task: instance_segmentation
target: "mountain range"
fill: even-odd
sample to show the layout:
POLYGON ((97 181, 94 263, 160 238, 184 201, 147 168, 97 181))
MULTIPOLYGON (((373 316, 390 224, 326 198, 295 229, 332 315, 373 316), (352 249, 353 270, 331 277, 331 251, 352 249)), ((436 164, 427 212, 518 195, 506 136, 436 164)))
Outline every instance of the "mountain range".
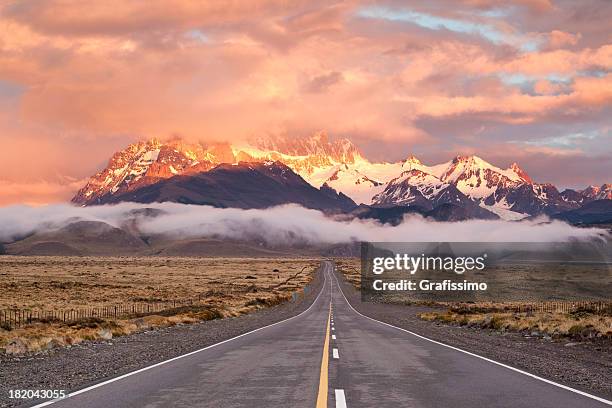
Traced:
POLYGON ((577 210, 595 200, 612 200, 612 185, 590 186, 582 190, 567 189, 561 192, 552 184, 535 182, 516 162, 504 170, 476 156, 457 156, 442 164, 426 165, 413 156, 394 163, 370 162, 349 139, 330 140, 325 133, 320 132, 306 138, 275 137, 255 140, 247 144, 209 143, 188 142, 176 139, 167 141, 151 140, 138 142, 113 155, 106 168, 89 179, 86 185, 71 200, 78 205, 92 205, 130 201, 146 203, 167 201, 210 205, 218 207, 263 208, 286 203, 296 203, 306 207, 331 212, 351 213, 356 216, 378 218, 408 212, 415 212, 441 220, 459 220, 469 218, 499 218, 514 220, 545 214, 551 216, 577 210))

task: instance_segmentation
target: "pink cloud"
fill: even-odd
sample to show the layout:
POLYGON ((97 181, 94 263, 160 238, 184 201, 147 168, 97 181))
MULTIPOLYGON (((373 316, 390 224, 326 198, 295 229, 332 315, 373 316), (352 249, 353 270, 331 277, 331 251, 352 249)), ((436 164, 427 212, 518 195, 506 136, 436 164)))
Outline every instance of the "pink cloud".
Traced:
MULTIPOLYGON (((463 113, 486 112, 495 112, 512 116, 509 120, 516 123, 535 120, 539 117, 547 115, 552 110, 559 112, 573 112, 583 110, 597 109, 612 104, 612 74, 601 78, 577 78, 570 93, 559 95, 539 95, 535 96, 518 92, 509 93, 503 96, 496 96, 490 97, 483 95, 467 97, 447 96, 429 98, 426 102, 422 104, 418 113, 429 116, 438 116, 457 115, 463 113), (523 119, 517 120, 516 114, 521 114, 523 119)), ((542 89, 541 83, 538 88, 542 89)))
MULTIPOLYGON (((104 163, 110 152, 137 138, 177 135, 200 140, 240 140, 259 135, 282 133, 306 134, 322 128, 333 134, 401 144, 407 153, 414 147, 447 137, 449 146, 463 140, 465 149, 478 149, 480 133, 459 139, 450 131, 435 135, 421 127, 422 119, 468 123, 476 117, 511 134, 523 124, 536 124, 555 128, 558 118, 589 128, 599 126, 611 104, 612 43, 599 23, 591 24, 571 5, 559 5, 546 1, 513 1, 514 8, 499 0, 416 2, 383 1, 375 4, 414 10, 435 17, 492 28, 504 39, 497 43, 474 33, 424 27, 406 22, 359 18, 358 12, 372 2, 354 0, 343 2, 261 0, 245 2, 208 1, 96 2, 89 4, 74 0, 38 2, 28 0, 3 6, 0 17, 0 103, 0 133, 6 152, 0 162, 0 174, 11 174, 8 183, 50 182, 48 174, 62 173, 78 180, 104 163), (19 95, 2 96, 2 82, 18 85, 22 91, 19 95), (48 153, 36 161, 23 152, 48 153), (30 161, 23 171, 10 170, 25 160, 30 161), (77 153, 84 139, 89 150, 77 153), (67 166, 61 159, 69 154, 73 156, 67 166), (520 48, 533 41, 533 49, 520 48)), ((600 10, 594 16, 605 21, 612 12, 593 1, 581 3, 581 10, 600 10)), ((22 197, 35 194, 23 190, 22 197)))
POLYGON ((0 180, 0 206, 9 205, 18 203, 37 206, 38 205, 44 205, 49 203, 69 201, 74 195, 75 191, 82 187, 86 180, 80 180, 64 183, 47 181, 31 182, 13 182, 4 180, 0 180))
POLYGON ((552 30, 549 35, 549 47, 553 49, 576 45, 582 36, 580 33, 576 34, 569 33, 557 30, 552 30))
POLYGON ((534 91, 541 95, 549 95, 554 94, 559 92, 564 88, 559 84, 555 84, 550 81, 546 80, 540 80, 535 83, 534 87, 534 91))

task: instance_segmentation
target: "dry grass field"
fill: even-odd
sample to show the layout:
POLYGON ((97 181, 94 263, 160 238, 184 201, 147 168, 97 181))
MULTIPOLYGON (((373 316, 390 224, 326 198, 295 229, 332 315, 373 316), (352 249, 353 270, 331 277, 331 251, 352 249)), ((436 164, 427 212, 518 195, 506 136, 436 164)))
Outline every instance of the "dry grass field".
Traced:
MULTIPOLYGON (((599 338, 612 339, 612 303, 606 308, 579 307, 575 309, 561 312, 556 310, 542 311, 525 311, 526 307, 532 304, 514 302, 510 304, 506 303, 472 303, 468 304, 447 302, 429 302, 411 302, 416 304, 433 306, 440 309, 417 315, 424 320, 434 322, 478 327, 503 331, 511 331, 524 332, 537 336, 555 338, 570 338, 577 341, 599 338)), ((361 284, 360 259, 354 258, 349 258, 336 261, 338 269, 358 290, 361 284)), ((388 296, 384 298, 393 303, 405 303, 405 299, 401 296, 388 296)))
POLYGON ((464 326, 473 326, 501 331, 507 331, 524 332, 528 335, 553 339, 560 338, 569 338, 579 341, 601 338, 612 340, 612 305, 602 310, 586 307, 580 307, 569 312, 551 311, 518 311, 512 307, 502 304, 472 304, 468 305, 454 304, 444 311, 439 311, 420 313, 419 318, 429 321, 453 324, 464 326))
POLYGON ((136 304, 171 304, 175 301, 182 307, 168 308, 159 313, 119 318, 80 318, 65 322, 60 319, 38 319, 17 328, 5 325, 0 328, 0 352, 19 353, 72 344, 89 339, 105 339, 157 326, 165 326, 223 317, 236 316, 286 301, 311 281, 319 260, 313 259, 236 258, 82 257, 29 257, 1 256, 0 261, 0 310, 12 309, 31 310, 80 310, 136 304), (195 303, 184 306, 184 299, 198 299, 195 303))
POLYGON ((360 289, 361 281, 361 258, 343 258, 335 260, 336 266, 338 271, 342 273, 349 282, 354 285, 356 289, 360 289))

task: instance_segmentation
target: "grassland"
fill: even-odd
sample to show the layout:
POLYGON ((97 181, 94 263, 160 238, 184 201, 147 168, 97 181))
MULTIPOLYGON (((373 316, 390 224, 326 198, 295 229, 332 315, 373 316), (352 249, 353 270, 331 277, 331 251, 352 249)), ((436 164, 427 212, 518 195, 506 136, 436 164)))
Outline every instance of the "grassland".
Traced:
MULTIPOLYGON (((526 311, 527 306, 534 306, 531 304, 515 302, 511 303, 468 303, 434 302, 413 302, 414 304, 432 306, 432 311, 418 313, 418 317, 426 321, 463 326, 477 327, 502 331, 524 332, 528 335, 553 339, 558 339, 562 338, 580 341, 603 338, 612 341, 612 303, 603 309, 585 306, 562 312, 554 310, 546 311, 526 311)), ((355 288, 359 289, 361 284, 360 259, 349 258, 337 261, 338 269, 355 288)), ((400 296, 391 296, 384 298, 393 303, 406 301, 400 296)))
POLYGON ((313 272, 320 263, 315 259, 232 258, 88 257, 29 257, 1 256, 0 261, 0 309, 50 310, 87 309, 137 303, 170 304, 176 300, 199 299, 194 304, 166 309, 159 313, 119 318, 83 318, 66 322, 55 320, 37 320, 18 328, 3 326, 0 330, 0 351, 16 354, 78 343, 84 340, 106 339, 150 328, 192 323, 209 319, 236 316, 286 301, 305 287, 313 279, 313 272))
POLYGON ((424 320, 501 331, 508 331, 523 332, 530 336, 541 337, 552 339, 568 338, 577 341, 596 339, 603 339, 612 340, 612 304, 603 309, 597 309, 585 306, 566 312, 554 311, 520 311, 517 304, 510 305, 485 303, 477 304, 455 304, 448 306, 446 310, 420 313, 419 317, 424 320))
POLYGON ((342 273, 347 280, 349 282, 357 289, 359 289, 361 284, 361 258, 343 258, 341 259, 337 259, 335 263, 338 271, 342 273))

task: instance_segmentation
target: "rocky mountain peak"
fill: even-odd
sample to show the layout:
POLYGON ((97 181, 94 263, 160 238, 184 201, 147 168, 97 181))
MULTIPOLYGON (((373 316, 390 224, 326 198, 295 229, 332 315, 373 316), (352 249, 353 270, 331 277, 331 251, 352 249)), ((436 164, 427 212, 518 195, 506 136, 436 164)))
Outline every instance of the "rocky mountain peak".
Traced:
POLYGON ((176 175, 188 173, 195 173, 208 170, 218 162, 214 153, 201 143, 192 143, 177 139, 162 141, 155 139, 151 139, 130 144, 124 149, 114 154, 105 169, 93 176, 83 188, 77 192, 72 201, 79 204, 93 204, 99 202, 103 196, 127 192, 176 175))
POLYGON ((580 192, 583 196, 590 200, 605 199, 612 199, 612 184, 605 183, 601 186, 597 186, 591 185, 586 188, 580 192))
POLYGON ((344 163, 353 163, 362 156, 357 147, 349 140, 345 138, 333 140, 330 140, 326 132, 321 131, 307 137, 281 136, 275 136, 263 138, 257 138, 252 142, 256 148, 266 151, 276 152, 292 156, 314 156, 320 158, 326 158, 329 162, 344 163))
POLYGON ((513 162, 510 167, 511 170, 515 173, 525 182, 531 184, 533 183, 533 181, 527 173, 515 162, 513 162))
POLYGON ((418 158, 413 155, 410 155, 404 162, 405 166, 407 167, 411 165, 419 165, 419 166, 423 164, 418 158))

